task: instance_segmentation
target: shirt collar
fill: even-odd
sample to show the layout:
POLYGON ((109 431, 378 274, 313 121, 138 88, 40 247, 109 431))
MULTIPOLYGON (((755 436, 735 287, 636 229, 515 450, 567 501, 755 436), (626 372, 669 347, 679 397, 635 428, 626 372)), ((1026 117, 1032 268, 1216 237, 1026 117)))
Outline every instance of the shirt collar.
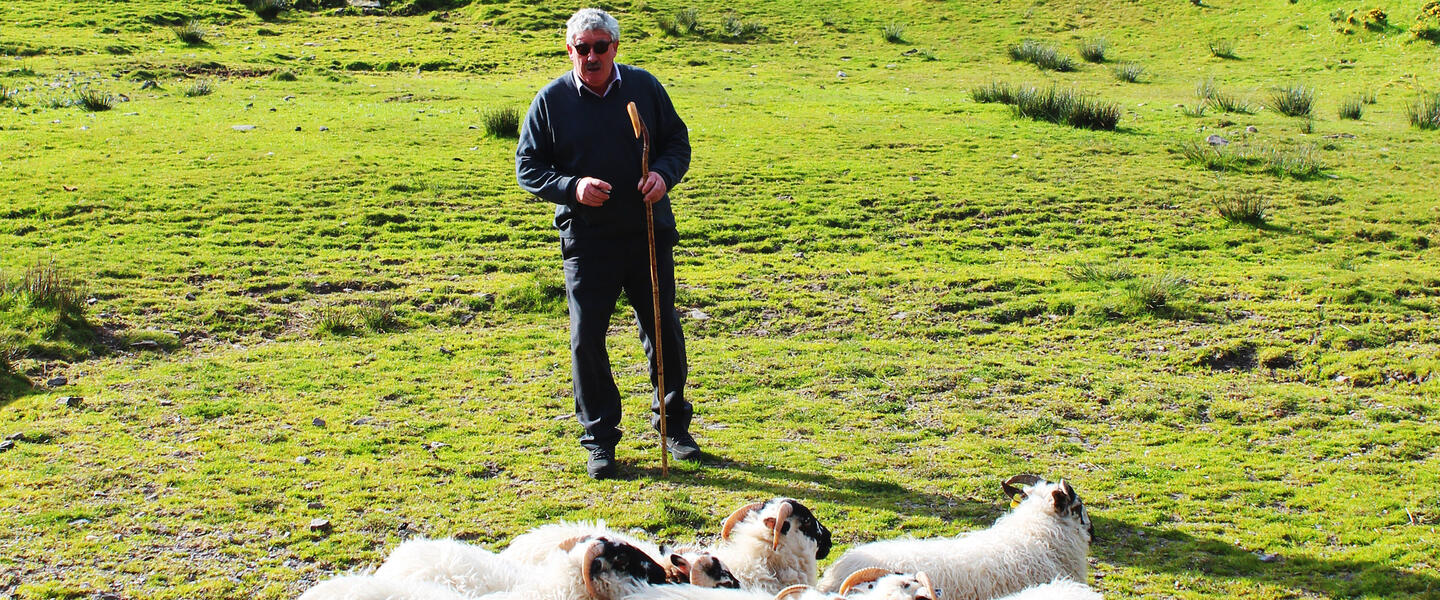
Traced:
POLYGON ((621 77, 620 70, 617 63, 612 63, 613 70, 610 82, 603 93, 597 94, 588 88, 580 78, 573 68, 571 72, 572 77, 576 84, 578 89, 577 93, 582 95, 587 92, 602 98, 606 96, 613 89, 621 84, 621 77))

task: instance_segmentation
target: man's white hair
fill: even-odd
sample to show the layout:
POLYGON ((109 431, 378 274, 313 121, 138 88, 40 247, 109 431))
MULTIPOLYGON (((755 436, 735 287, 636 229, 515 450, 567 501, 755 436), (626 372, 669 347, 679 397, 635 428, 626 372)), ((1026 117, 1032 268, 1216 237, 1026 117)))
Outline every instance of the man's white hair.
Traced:
POLYGON ((566 23, 566 37, 567 43, 573 44, 579 36, 585 32, 593 30, 602 30, 608 33, 614 41, 619 41, 620 35, 618 21, 606 12, 595 8, 582 8, 574 13, 566 23))

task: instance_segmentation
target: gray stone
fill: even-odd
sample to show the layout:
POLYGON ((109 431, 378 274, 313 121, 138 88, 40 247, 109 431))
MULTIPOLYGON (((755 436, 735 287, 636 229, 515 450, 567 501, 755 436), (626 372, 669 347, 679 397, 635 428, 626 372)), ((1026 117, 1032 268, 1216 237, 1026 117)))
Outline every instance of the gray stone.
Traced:
POLYGON ((697 308, 689 310, 686 317, 694 320, 701 321, 709 320, 712 317, 703 311, 697 308))
POLYGON ((308 456, 302 456, 295 457, 295 463, 302 465, 306 465, 310 464, 311 460, 308 456))
POLYGON ((364 10, 365 9, 378 9, 382 8, 382 2, 379 0, 347 0, 347 4, 352 7, 364 10))
POLYGON ((140 89, 143 90, 158 88, 159 86, 157 82, 153 80, 146 80, 141 84, 140 89))
POLYGON ((68 379, 63 376, 58 376, 47 380, 46 384, 48 387, 55 388, 64 386, 68 384, 68 379))
POLYGON ((1257 133, 1259 129, 1252 125, 1253 126, 1247 126, 1246 128, 1246 132, 1249 133, 1257 133))
POLYGON ((236 131, 250 131, 256 128, 254 125, 235 125, 231 128, 236 131))
POLYGON ((78 408, 82 406, 83 402, 83 397, 73 396, 68 396, 59 398, 59 402, 70 408, 78 408))
POLYGON ((3 441, 0 441, 0 452, 7 451, 11 449, 15 446, 15 442, 11 440, 7 440, 3 441))
POLYGON ((317 417, 312 420, 312 425, 318 427, 322 427, 322 428, 326 426, 326 421, 321 418, 317 417))
POLYGON ((159 343, 153 340, 141 340, 130 344, 131 348, 146 350, 158 350, 161 348, 159 343))
POLYGON ((332 531, 333 527, 328 519, 320 518, 316 518, 309 522, 308 526, 311 531, 328 532, 332 531))
POLYGON ((1207 143, 1213 146, 1224 146, 1230 144, 1229 140, 1226 139, 1218 135, 1211 135, 1206 138, 1207 143))

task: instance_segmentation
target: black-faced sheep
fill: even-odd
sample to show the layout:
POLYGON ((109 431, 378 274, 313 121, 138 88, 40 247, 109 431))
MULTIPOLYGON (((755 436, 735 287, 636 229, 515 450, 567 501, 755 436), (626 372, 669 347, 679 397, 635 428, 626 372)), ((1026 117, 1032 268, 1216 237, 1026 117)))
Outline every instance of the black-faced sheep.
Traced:
POLYGON ((799 584, 815 585, 817 573, 817 560, 827 557, 832 544, 830 532, 819 522, 808 508, 794 499, 777 498, 766 502, 748 505, 737 510, 728 517, 722 526, 720 542, 708 549, 735 575, 743 589, 773 594, 788 586, 799 584))
POLYGON ((819 585, 821 590, 836 591, 847 577, 863 568, 878 567, 898 572, 927 573, 947 600, 986 600, 1003 596, 1061 577, 1083 582, 1087 566, 1086 557, 1093 534, 1093 527, 1083 504, 1067 482, 1051 483, 1032 475, 1019 475, 1001 484, 1008 497, 1020 499, 1013 510, 996 521, 992 527, 951 538, 925 539, 898 539, 865 544, 847 551, 828 569, 819 585))
POLYGON ((578 522, 564 522, 542 525, 516 537, 500 554, 501 558, 532 564, 541 562, 562 542, 584 536, 596 536, 626 542, 644 551, 666 568, 669 580, 673 583, 687 583, 703 587, 735 588, 739 586, 738 581, 722 562, 706 550, 689 548, 663 548, 643 536, 642 532, 620 532, 607 527, 604 521, 582 521, 578 522))

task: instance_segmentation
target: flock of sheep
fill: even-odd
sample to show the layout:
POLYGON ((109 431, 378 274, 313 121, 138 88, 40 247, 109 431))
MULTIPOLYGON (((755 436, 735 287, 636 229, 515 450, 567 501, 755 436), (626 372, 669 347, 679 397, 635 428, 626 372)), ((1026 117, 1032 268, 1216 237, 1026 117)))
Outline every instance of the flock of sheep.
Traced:
POLYGON ((950 538, 885 540, 857 546, 844 553, 818 578, 817 563, 831 552, 831 534, 806 506, 793 499, 779 498, 742 507, 725 519, 718 542, 705 548, 664 548, 638 535, 611 530, 602 523, 558 523, 541 526, 519 536, 499 553, 454 540, 410 540, 398 546, 374 573, 342 576, 321 582, 301 596, 301 600, 985 600, 1099 600, 1103 597, 1084 584, 1093 526, 1082 502, 1067 482, 1052 483, 1034 475, 1018 475, 1001 484, 1014 507, 989 528, 950 538))

